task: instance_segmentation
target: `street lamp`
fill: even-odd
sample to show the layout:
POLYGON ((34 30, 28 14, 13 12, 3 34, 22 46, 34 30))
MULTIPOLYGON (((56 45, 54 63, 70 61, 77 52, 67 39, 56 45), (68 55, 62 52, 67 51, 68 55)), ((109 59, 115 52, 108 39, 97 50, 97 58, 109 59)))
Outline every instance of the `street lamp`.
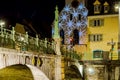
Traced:
POLYGON ((120 42, 120 3, 119 1, 118 5, 115 6, 115 8, 118 12, 119 15, 118 16, 119 21, 118 19, 119 23, 118 21, 119 24, 119 26, 118 30, 119 28, 118 37, 118 42, 120 42))
MULTIPOLYGON (((119 13, 118 18, 118 46, 120 46, 120 3, 119 1, 117 6, 115 6, 116 11, 117 9, 118 11, 118 15, 119 13)), ((118 47, 118 58, 120 61, 120 49, 118 47)), ((120 66, 119 68, 119 74, 120 72, 120 66)), ((120 73, 118 78, 120 79, 120 73)))
POLYGON ((90 80, 97 80, 98 78, 98 72, 96 68, 94 66, 90 65, 86 65, 85 74, 86 72, 86 79, 90 78, 88 79, 90 80))
POLYGON ((2 27, 4 27, 2 26, 6 23, 2 21, 0 23, 1 28, 2 27))
POLYGON ((108 80, 111 80, 112 78, 112 62, 113 58, 112 60, 113 56, 112 57, 114 48, 115 44, 115 41, 114 43, 113 39, 111 39, 111 42, 106 43, 111 46, 110 53, 110 57, 111 57, 108 63, 109 63, 108 66, 108 72, 109 70, 108 75, 108 80))
MULTIPOLYGON (((115 8, 118 12, 118 46, 120 45, 120 3, 119 1, 117 6, 115 6, 115 8)), ((118 58, 120 61, 120 49, 118 48, 118 58)), ((120 66, 119 69, 119 75, 118 79, 120 79, 120 66)))

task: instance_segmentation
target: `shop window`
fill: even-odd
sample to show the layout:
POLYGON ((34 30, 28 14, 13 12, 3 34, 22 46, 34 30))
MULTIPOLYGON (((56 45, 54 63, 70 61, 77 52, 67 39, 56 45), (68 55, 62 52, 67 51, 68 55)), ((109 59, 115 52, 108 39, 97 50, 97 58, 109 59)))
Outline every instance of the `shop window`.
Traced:
POLYGON ((103 56, 103 51, 99 50, 95 50, 97 51, 93 51, 93 58, 102 58, 103 56))

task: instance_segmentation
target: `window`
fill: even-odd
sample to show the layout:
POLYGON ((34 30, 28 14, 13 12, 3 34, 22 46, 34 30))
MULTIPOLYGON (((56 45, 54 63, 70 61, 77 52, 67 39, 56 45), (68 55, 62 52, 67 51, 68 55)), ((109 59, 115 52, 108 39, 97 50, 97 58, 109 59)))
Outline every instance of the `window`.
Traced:
POLYGON ((81 20, 81 15, 80 13, 78 19, 81 20))
POLYGON ((101 9, 101 6, 99 5, 95 5, 94 8, 94 13, 96 14, 100 13, 101 9))
POLYGON ((73 41, 74 39, 73 44, 79 44, 79 32, 76 28, 73 32, 74 36, 73 39, 74 37, 73 41))
POLYGON ((103 51, 99 50, 95 50, 97 51, 93 51, 93 58, 102 58, 103 56, 103 51))
POLYGON ((62 30, 64 29, 60 30, 60 36, 62 39, 61 43, 64 44, 64 30, 62 30))
POLYGON ((94 14, 99 14, 101 10, 101 2, 100 4, 99 0, 95 0, 94 4, 93 2, 94 8, 94 14))
POLYGON ((104 19, 92 19, 94 20, 90 20, 89 24, 90 23, 89 25, 93 27, 99 27, 104 25, 104 19))
POLYGON ((108 13, 109 9, 109 7, 108 6, 104 6, 104 13, 108 13))
POLYGON ((94 11, 97 12, 99 11, 99 5, 95 5, 94 7, 94 11))
POLYGON ((70 20, 72 20, 72 14, 70 14, 70 20))
POLYGON ((93 42, 102 41, 103 35, 101 34, 89 34, 89 41, 95 41, 93 42))
POLYGON ((116 13, 119 12, 119 2, 116 1, 114 4, 114 9, 116 13))

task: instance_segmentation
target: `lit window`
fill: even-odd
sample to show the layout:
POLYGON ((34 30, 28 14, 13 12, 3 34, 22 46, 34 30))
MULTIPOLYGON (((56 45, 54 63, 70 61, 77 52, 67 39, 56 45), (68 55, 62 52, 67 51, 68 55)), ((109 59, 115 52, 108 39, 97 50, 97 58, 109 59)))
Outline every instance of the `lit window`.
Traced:
POLYGON ((119 10, 119 4, 118 3, 120 2, 115 2, 114 7, 115 12, 118 12, 119 10))

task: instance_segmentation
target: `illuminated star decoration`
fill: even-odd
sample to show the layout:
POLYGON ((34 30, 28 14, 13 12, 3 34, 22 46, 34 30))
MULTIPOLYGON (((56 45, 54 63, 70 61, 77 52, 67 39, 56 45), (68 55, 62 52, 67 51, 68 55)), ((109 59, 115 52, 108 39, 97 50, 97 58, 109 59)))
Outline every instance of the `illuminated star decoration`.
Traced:
POLYGON ((73 17, 77 17, 78 16, 78 12, 74 10, 72 14, 73 14, 73 17))
POLYGON ((76 24, 76 25, 78 28, 81 27, 81 22, 79 20, 76 24))
POLYGON ((68 12, 70 11, 70 5, 66 5, 63 10, 63 11, 68 12))
POLYGON ((67 22, 67 26, 70 27, 74 26, 73 25, 73 22, 69 20, 69 22, 67 22))
POLYGON ((69 40, 71 36, 72 35, 74 30, 77 29, 79 33, 78 33, 80 38, 79 39, 80 43, 78 44, 84 44, 85 43, 86 35, 85 37, 86 32, 87 28, 86 30, 87 26, 87 19, 88 11, 84 5, 82 4, 84 3, 79 3, 78 7, 76 8, 72 7, 72 5, 71 4, 67 5, 65 5, 65 6, 61 12, 60 11, 59 18, 59 30, 63 30, 64 32, 64 40, 65 44, 70 44, 70 41, 69 40), (81 41, 82 40, 84 41, 81 41))

